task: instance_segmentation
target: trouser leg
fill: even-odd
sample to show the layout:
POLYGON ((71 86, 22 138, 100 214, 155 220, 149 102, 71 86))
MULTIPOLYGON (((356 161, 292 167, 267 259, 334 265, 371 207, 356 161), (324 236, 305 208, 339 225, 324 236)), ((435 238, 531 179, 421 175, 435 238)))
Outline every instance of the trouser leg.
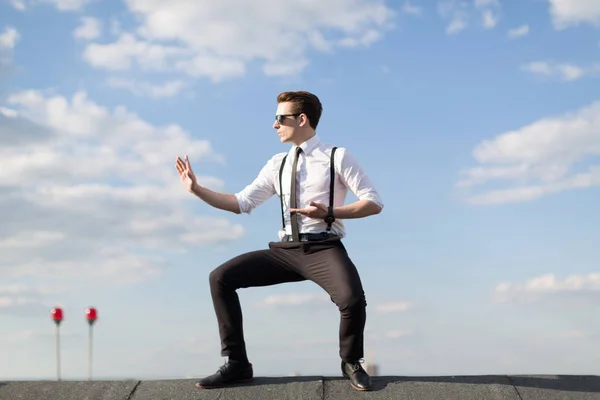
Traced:
POLYGON ((366 322, 366 300, 360 277, 354 264, 349 257, 346 250, 341 241, 333 241, 321 243, 311 243, 306 245, 306 262, 303 268, 304 276, 318 284, 330 295, 331 299, 337 306, 340 312, 339 342, 340 348, 340 357, 347 362, 355 362, 364 357, 364 330, 366 322))
POLYGON ((270 250, 260 250, 240 255, 226 262, 215 269, 210 273, 209 280, 212 299, 218 323, 221 345, 221 355, 238 358, 246 358, 246 350, 243 331, 243 319, 241 307, 236 290, 242 288, 273 285, 281 283, 302 281, 306 279, 290 268, 290 261, 283 255, 270 250))

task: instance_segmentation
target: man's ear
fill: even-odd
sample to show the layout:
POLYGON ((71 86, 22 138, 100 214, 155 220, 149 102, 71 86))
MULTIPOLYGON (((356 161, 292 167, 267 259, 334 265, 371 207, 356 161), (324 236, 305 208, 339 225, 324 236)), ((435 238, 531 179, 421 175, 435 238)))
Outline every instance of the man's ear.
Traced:
POLYGON ((306 115, 307 114, 302 114, 300 115, 299 116, 299 124, 300 126, 304 126, 308 124, 308 119, 306 115))

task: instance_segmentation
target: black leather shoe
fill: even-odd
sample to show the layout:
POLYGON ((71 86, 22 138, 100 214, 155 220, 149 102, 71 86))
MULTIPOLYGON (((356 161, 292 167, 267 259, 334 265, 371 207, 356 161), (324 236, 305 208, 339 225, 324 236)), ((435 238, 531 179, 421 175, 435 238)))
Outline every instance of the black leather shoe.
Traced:
POLYGON ((367 373, 363 368, 360 362, 349 363, 342 361, 341 365, 342 371, 344 377, 349 379, 352 386, 357 390, 366 391, 372 389, 372 382, 370 377, 367 373))
POLYGON ((253 371, 252 364, 247 362, 229 361, 220 367, 216 373, 200 380, 196 384, 197 387, 208 389, 221 387, 236 383, 249 382, 253 380, 253 371))

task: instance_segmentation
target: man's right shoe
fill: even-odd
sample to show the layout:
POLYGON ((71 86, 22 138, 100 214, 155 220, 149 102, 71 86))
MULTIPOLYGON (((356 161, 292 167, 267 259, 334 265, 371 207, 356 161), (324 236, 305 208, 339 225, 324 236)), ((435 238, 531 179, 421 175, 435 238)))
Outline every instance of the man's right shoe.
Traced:
POLYGON ((196 384, 197 387, 208 389, 214 388, 218 388, 237 383, 248 382, 252 381, 253 377, 253 371, 252 364, 248 362, 229 361, 220 367, 216 373, 200 380, 196 384))
POLYGON ((349 379, 352 386, 354 388, 361 391, 368 391, 372 389, 372 382, 370 377, 367 373, 363 368, 360 361, 349 363, 342 361, 341 364, 342 373, 345 378, 349 379))

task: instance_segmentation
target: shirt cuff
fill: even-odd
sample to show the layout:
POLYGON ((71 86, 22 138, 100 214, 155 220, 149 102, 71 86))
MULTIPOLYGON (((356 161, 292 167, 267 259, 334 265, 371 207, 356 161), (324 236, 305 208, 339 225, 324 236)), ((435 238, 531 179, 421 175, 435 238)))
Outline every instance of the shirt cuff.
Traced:
POLYGON ((247 214, 251 214, 252 209, 248 206, 248 202, 246 201, 245 196, 241 193, 235 193, 234 196, 235 196, 237 201, 238 201, 238 205, 241 213, 247 214))
POLYGON ((372 195, 366 194, 368 195, 363 195, 359 197, 359 200, 367 200, 373 202, 383 209, 384 205, 380 197, 376 195, 372 195))

